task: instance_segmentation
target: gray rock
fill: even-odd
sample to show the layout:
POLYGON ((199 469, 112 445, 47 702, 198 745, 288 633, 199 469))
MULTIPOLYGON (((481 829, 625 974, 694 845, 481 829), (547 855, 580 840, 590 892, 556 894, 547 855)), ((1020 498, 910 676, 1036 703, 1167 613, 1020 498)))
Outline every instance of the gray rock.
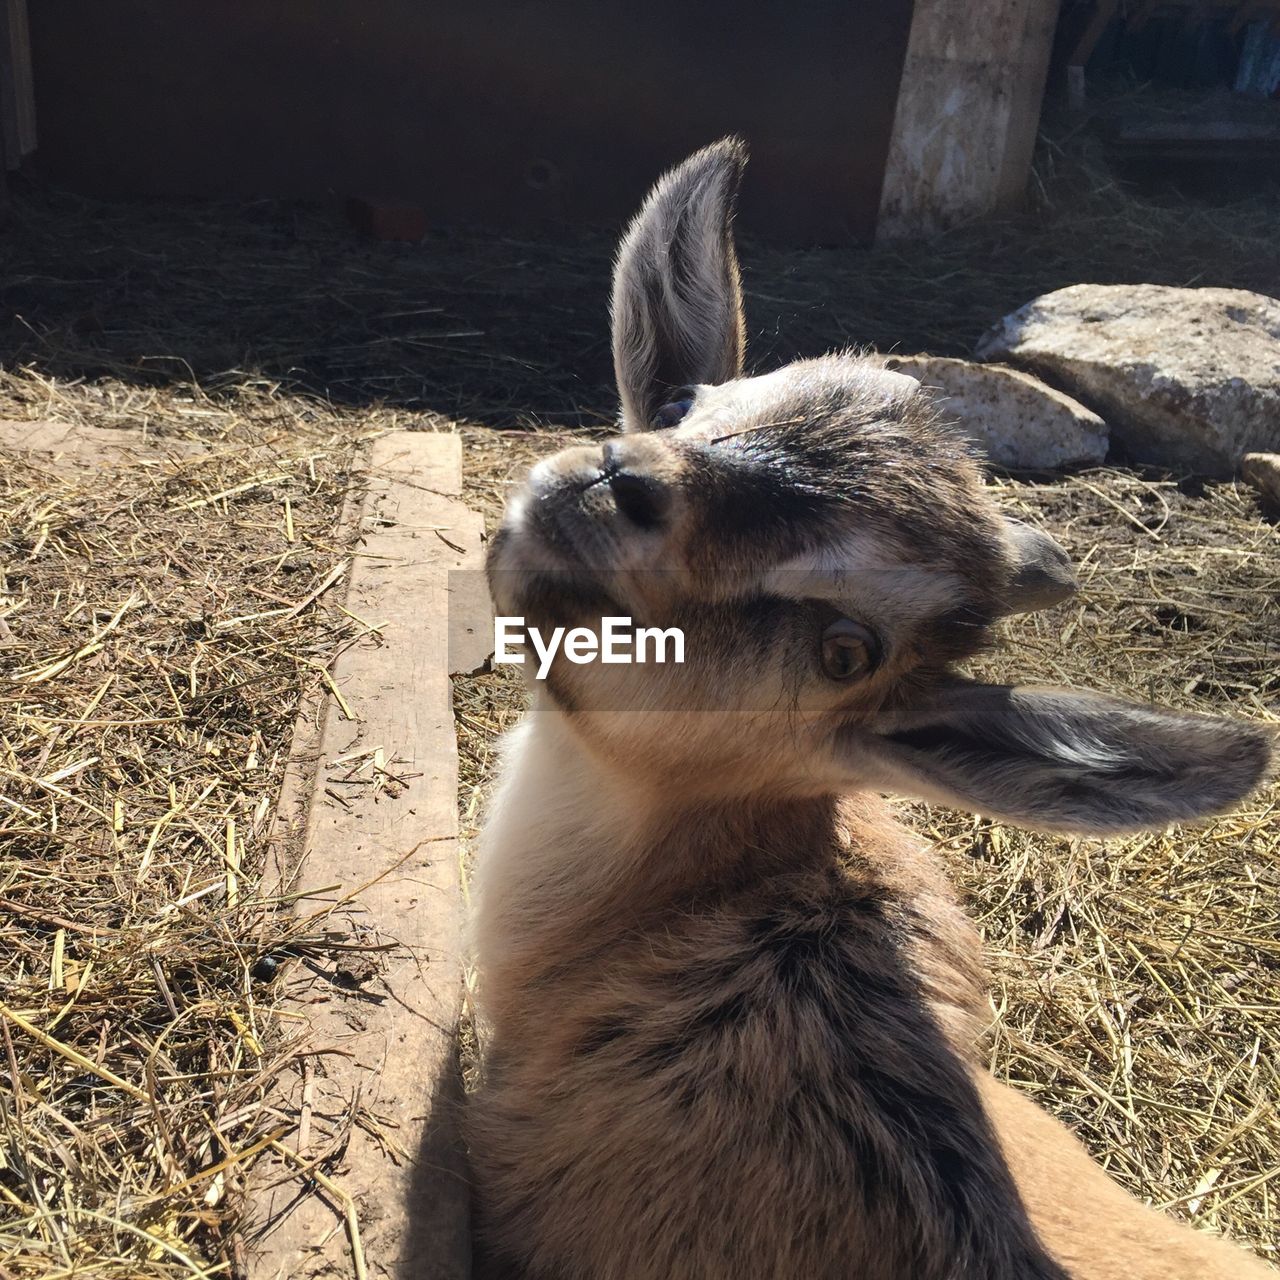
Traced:
POLYGON ((1240 470, 1241 478, 1273 502, 1280 504, 1280 454, 1252 453, 1246 455, 1241 459, 1240 470))
POLYGON ((1115 438, 1139 461, 1223 475, 1233 471, 1245 451, 1280 449, 1280 301, 1249 291, 1214 288, 1183 289, 1151 285, 1077 285, 1044 295, 1005 318, 980 341, 976 353, 981 360, 1004 360, 1034 372, 1105 415, 1115 438))
POLYGON ((1101 462, 1108 449, 1107 424, 1093 412, 1029 374, 1000 365, 974 363, 957 359, 921 355, 888 358, 888 367, 916 378, 934 397, 945 417, 951 420, 986 452, 993 462, 1014 469, 1052 469, 1071 464, 1101 462))

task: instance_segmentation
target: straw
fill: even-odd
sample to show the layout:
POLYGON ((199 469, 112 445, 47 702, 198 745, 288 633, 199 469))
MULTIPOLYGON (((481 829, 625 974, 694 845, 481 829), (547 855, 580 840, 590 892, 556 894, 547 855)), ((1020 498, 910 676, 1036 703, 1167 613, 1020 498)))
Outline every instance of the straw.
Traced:
POLYGON ((371 415, 356 426, 304 399, 254 388, 216 404, 194 389, 67 384, 34 370, 0 374, 6 416, 32 412, 66 422, 165 423, 167 439, 100 462, 21 451, 0 455, 0 757, 5 803, 0 810, 0 1266, 14 1279, 61 1273, 129 1277, 239 1274, 244 1171, 282 1130, 265 1097, 275 1076, 295 1069, 300 1051, 273 1018, 274 987, 254 977, 258 960, 303 946, 322 959, 329 949, 314 920, 297 920, 260 895, 260 868, 296 711, 304 694, 326 681, 333 656, 362 629, 336 606, 347 550, 335 543, 354 447, 377 427, 371 415), (128 412, 102 412, 115 396, 128 412))

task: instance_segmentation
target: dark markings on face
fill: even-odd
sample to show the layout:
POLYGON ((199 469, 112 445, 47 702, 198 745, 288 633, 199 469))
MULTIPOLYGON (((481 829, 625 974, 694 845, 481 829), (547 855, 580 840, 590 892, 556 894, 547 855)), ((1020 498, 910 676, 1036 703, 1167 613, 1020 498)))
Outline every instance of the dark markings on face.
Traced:
POLYGON ((952 570, 969 584, 974 605, 981 614, 994 609, 1010 569, 997 515, 982 490, 979 470, 966 442, 956 433, 936 424, 932 410, 918 398, 869 398, 856 382, 840 381, 841 361, 832 360, 830 383, 818 378, 782 400, 774 422, 763 409, 757 421, 745 420, 722 444, 696 446, 691 452, 691 478, 700 511, 699 536, 706 540, 705 559, 752 560, 754 555, 774 561, 825 545, 843 533, 868 531, 889 536, 921 564, 952 570))
POLYGON ((608 592, 609 583, 600 576, 576 571, 546 571, 528 575, 517 572, 513 576, 526 624, 548 634, 556 627, 591 626, 602 616, 618 614, 620 607, 608 592))
POLYGON ((954 606, 922 622, 918 628, 914 643, 918 651, 928 655, 930 662, 944 666, 961 661, 982 651, 989 644, 991 629, 996 617, 994 602, 990 598, 954 606))
POLYGON ((697 496, 697 519, 691 558, 697 564, 702 549, 716 562, 754 567, 763 559, 780 560, 816 545, 830 532, 841 504, 837 496, 819 487, 798 483, 781 457, 757 457, 750 453, 716 456, 711 450, 699 450, 690 461, 689 482, 697 496))
MULTIPOLYGON (((795 393, 781 396, 776 422, 763 407, 720 444, 699 435, 665 437, 687 512, 667 548, 675 563, 693 569, 696 583, 684 601, 672 601, 670 591, 654 593, 665 614, 687 614, 686 635, 698 630, 703 600, 714 593, 736 595, 728 575, 754 576, 800 554, 822 551, 851 536, 883 537, 909 565, 956 576, 959 591, 937 613, 895 633, 895 682, 910 680, 915 670, 943 670, 985 649, 1011 570, 1000 517, 981 487, 980 475, 963 439, 936 424, 920 398, 880 396, 864 375, 852 376, 847 362, 835 358, 798 368, 795 393)), ((727 629, 702 631, 701 651, 718 653, 731 636, 727 658, 741 657, 744 650, 758 659, 792 663, 783 678, 796 686, 812 677, 817 652, 793 603, 738 597, 731 616, 710 619, 727 629)), ((655 625, 636 594, 614 593, 633 602, 621 608, 602 576, 585 571, 574 574, 525 575, 516 610, 544 632, 557 626, 591 625, 604 614, 633 614, 640 625, 655 625)), ((552 693, 566 709, 573 704, 573 673, 548 681, 552 693)), ((511 535, 504 529, 494 539, 490 563, 497 563, 511 535)), ((660 625, 683 625, 682 618, 666 616, 660 625)))
POLYGON ((795 602, 760 592, 724 604, 685 608, 678 613, 677 624, 682 624, 687 636, 697 638, 703 647, 708 647, 716 637, 732 637, 731 657, 761 658, 773 652, 782 637, 789 635, 797 624, 797 607, 795 602))

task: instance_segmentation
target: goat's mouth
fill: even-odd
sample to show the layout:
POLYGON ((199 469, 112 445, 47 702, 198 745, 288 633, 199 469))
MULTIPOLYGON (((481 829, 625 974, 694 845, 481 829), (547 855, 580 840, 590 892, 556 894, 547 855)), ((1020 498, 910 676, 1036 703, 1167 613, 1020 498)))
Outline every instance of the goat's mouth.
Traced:
POLYGON ((491 596, 499 614, 506 617, 515 617, 548 636, 561 627, 566 631, 576 627, 597 630, 606 617, 626 616, 627 610, 590 571, 582 569, 549 569, 505 568, 491 560, 488 575, 491 596))
POLYGON ((608 571, 612 566, 617 551, 614 542, 598 517, 585 506, 581 496, 585 488, 576 487, 572 493, 562 491, 548 495, 532 495, 519 523, 511 532, 513 542, 519 545, 518 563, 539 574, 580 577, 608 571))
MULTIPOLYGON (((487 561, 490 589, 495 603, 504 614, 539 618, 539 625, 566 623, 560 613, 579 615, 584 609, 600 616, 621 611, 620 605, 608 582, 614 576, 616 547, 601 523, 579 504, 576 492, 543 496, 527 494, 492 538, 487 561)), ((576 486, 579 492, 590 486, 576 486)))
POLYGON ((603 450, 586 447, 568 451, 535 465, 525 486, 511 499, 502 526, 492 543, 488 560, 495 601, 511 612, 532 612, 543 595, 553 602, 562 589, 576 601, 596 600, 606 612, 629 613, 620 603, 647 594, 634 589, 636 575, 656 568, 662 559, 674 501, 673 485, 642 466, 629 466, 617 449, 607 445, 603 450), (509 606, 521 601, 521 610, 509 606))

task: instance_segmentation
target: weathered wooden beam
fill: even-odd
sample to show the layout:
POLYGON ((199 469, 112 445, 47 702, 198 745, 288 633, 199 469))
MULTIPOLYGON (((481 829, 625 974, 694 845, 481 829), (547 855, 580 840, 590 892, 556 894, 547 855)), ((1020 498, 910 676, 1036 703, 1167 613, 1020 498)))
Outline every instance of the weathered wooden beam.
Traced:
POLYGON ((323 899, 298 898, 299 914, 326 913, 316 927, 345 946, 390 949, 346 952, 293 967, 282 1009, 296 1021, 299 1069, 273 1103, 294 1125, 277 1157, 256 1166, 251 1182, 250 1277, 259 1280, 354 1274, 357 1249, 370 1277, 464 1280, 470 1273, 469 1190, 458 1130, 461 1099, 456 1033, 462 994, 462 898, 457 838, 457 758, 448 673, 449 578, 451 571, 479 568, 482 522, 460 502, 460 444, 457 436, 402 432, 375 441, 359 514, 360 540, 349 574, 346 608, 378 629, 341 655, 331 673, 341 698, 300 718, 273 844, 272 890, 281 894, 334 885, 323 899), (326 1183, 302 1176, 320 1158, 326 1183))

